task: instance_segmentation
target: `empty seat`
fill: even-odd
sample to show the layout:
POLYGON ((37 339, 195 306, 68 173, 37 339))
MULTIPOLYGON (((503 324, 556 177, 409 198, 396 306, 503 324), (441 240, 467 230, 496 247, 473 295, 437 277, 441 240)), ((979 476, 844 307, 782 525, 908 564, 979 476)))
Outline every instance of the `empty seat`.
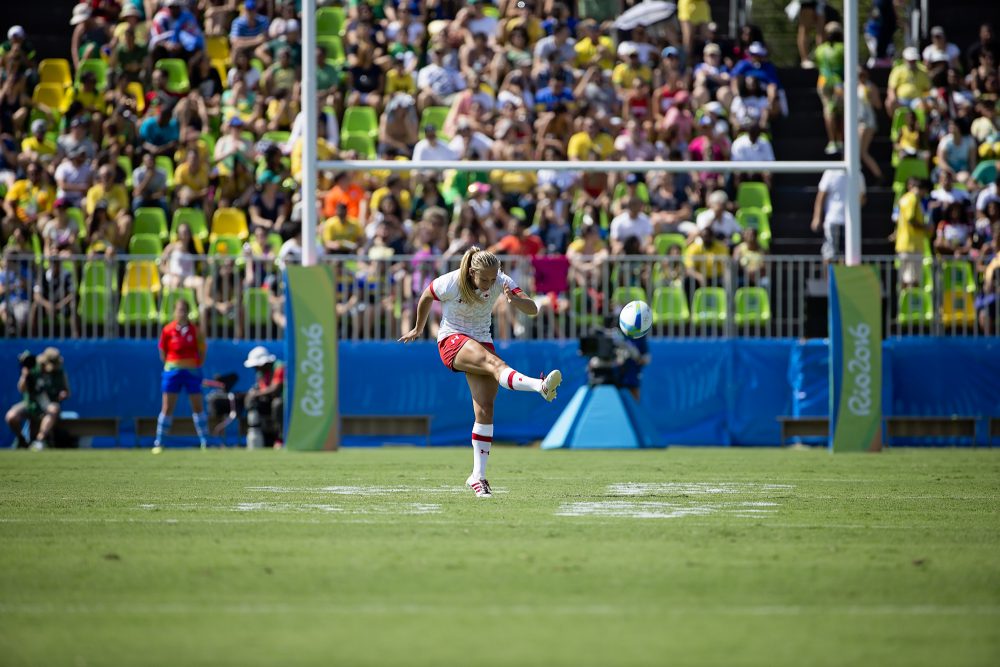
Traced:
POLYGON ((334 7, 324 7, 316 9, 317 35, 324 36, 340 36, 345 26, 346 21, 345 16, 345 11, 343 7, 332 6, 334 7))
POLYGON ((571 305, 571 313, 578 326, 590 328, 603 326, 603 318, 596 308, 596 304, 591 300, 585 288, 581 287, 574 287, 571 291, 570 297, 571 305))
POLYGON ((378 119, 374 109, 370 107, 350 107, 345 110, 341 130, 341 137, 343 141, 346 137, 358 135, 370 137, 373 140, 377 139, 378 133, 378 119))
POLYGON ((153 234, 158 236, 162 243, 166 241, 168 234, 166 215, 164 211, 157 207, 141 207, 136 210, 133 223, 133 234, 153 234))
POLYGON ((768 250, 772 236, 768 214, 763 209, 755 207, 742 208, 737 211, 736 218, 740 226, 744 229, 754 229, 757 233, 757 238, 759 243, 763 249, 768 250))
POLYGON ((249 235, 249 231, 246 216, 243 210, 235 208, 220 208, 215 211, 212 221, 211 238, 213 239, 224 236, 234 236, 245 240, 249 235))
POLYGON ((327 61, 339 67, 345 64, 346 60, 346 55, 341 37, 336 35, 322 35, 316 37, 317 45, 323 48, 326 55, 327 61))
POLYGON ((32 102, 43 105, 47 108, 52 110, 59 111, 63 110, 66 89, 62 84, 50 83, 40 83, 35 88, 32 94, 32 102))
POLYGON ((734 297, 734 322, 738 325, 767 325, 771 320, 771 312, 768 292, 762 287, 743 287, 736 290, 734 297))
POLYGON ((157 321, 157 313, 154 295, 151 291, 139 289, 124 293, 120 304, 117 318, 120 325, 127 326, 153 326, 157 321))
POLYGON ((70 86, 73 82, 70 64, 68 60, 61 58, 54 59, 44 59, 39 64, 38 74, 40 83, 49 83, 61 85, 64 89, 70 86))
POLYGON ((92 260, 84 263, 82 271, 81 284, 81 290, 99 290, 112 291, 117 289, 118 282, 116 268, 114 264, 98 260, 92 260))
POLYGON ((976 292, 976 282, 973 267, 971 262, 963 260, 946 260, 941 262, 941 286, 943 291, 960 290, 972 294, 976 292))
POLYGON ((921 288, 906 288, 900 291, 898 298, 897 321, 900 325, 918 326, 923 325, 930 325, 933 321, 933 299, 931 293, 921 288))
POLYGON ((183 94, 188 92, 190 88, 187 65, 183 60, 175 58, 166 58, 156 61, 155 68, 166 70, 167 76, 167 81, 166 88, 168 92, 176 94, 183 94))
POLYGON ((615 288, 612 294, 612 304, 617 309, 622 307, 632 301, 646 301, 646 294, 644 289, 640 287, 630 286, 625 287, 619 287, 615 288))
POLYGON ((973 295, 961 289, 942 292, 941 321, 945 326, 969 328, 975 326, 976 317, 973 295))
POLYGON ((160 279, 159 270, 156 262, 148 260, 134 260, 127 263, 122 288, 123 294, 134 291, 160 292, 160 279))
POLYGON ((363 135, 345 135, 341 141, 341 150, 346 151, 355 151, 360 159, 374 159, 376 154, 374 141, 371 137, 363 135))
POLYGON ((211 244, 210 251, 210 255, 220 255, 234 257, 241 255, 243 243, 239 237, 232 235, 223 235, 221 236, 214 236, 211 244))
POLYGON ((108 291, 101 287, 85 286, 80 290, 78 310, 81 321, 85 326, 102 326, 107 323, 111 305, 111 301, 108 291))
POLYGON ((162 254, 163 250, 163 245, 158 234, 141 234, 134 234, 129 242, 129 255, 135 255, 158 256, 162 254))
POLYGON ((679 287, 658 287, 653 291, 652 313, 654 325, 673 324, 681 324, 690 321, 690 313, 685 292, 679 287))
POLYGON ((271 309, 268 291, 263 288, 247 288, 243 294, 243 303, 245 311, 245 320, 248 326, 259 328, 271 324, 271 309))
POLYGON ((749 207, 761 209, 767 216, 771 216, 773 212, 770 195, 766 184, 759 182, 742 182, 738 188, 736 200, 740 209, 749 207))
POLYGON ((691 308, 692 322, 696 324, 723 324, 727 318, 727 297, 724 289, 717 287, 704 287, 696 290, 693 296, 691 308))

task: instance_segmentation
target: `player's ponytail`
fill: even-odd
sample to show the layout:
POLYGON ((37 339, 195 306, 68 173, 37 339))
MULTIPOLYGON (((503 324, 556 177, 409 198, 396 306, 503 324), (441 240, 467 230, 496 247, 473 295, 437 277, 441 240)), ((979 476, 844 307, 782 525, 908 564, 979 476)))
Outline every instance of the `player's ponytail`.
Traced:
POLYGON ((459 289, 461 297, 466 303, 473 303, 477 300, 481 300, 471 276, 471 270, 479 270, 501 266, 497 256, 490 252, 481 249, 477 246, 472 246, 463 255, 460 266, 460 272, 459 289))

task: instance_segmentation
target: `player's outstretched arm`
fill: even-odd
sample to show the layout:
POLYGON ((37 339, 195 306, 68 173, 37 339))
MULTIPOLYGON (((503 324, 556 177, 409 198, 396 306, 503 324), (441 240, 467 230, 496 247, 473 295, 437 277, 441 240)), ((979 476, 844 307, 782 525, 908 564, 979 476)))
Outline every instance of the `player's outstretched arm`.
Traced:
POLYGON ((430 313, 431 307, 434 300, 429 287, 424 290, 419 299, 417 306, 416 319, 414 327, 408 332, 399 338, 399 342, 408 343, 417 340, 421 337, 423 331, 430 313))

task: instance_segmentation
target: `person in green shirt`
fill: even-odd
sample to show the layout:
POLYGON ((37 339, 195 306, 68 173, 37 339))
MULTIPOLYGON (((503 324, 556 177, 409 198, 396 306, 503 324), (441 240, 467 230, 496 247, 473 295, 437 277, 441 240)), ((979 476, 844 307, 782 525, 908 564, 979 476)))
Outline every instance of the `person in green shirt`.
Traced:
POLYGON ((35 450, 42 450, 49 444, 49 439, 59 419, 62 403, 71 395, 68 379, 63 368, 63 360, 57 348, 49 347, 36 357, 26 352, 19 357, 21 372, 17 385, 18 390, 23 394, 23 400, 12 407, 6 414, 6 422, 13 432, 19 447, 27 445, 21 430, 26 419, 34 423, 40 420, 37 434, 30 447, 35 450))
POLYGON ((831 155, 838 153, 843 148, 843 105, 844 95, 843 90, 845 59, 842 26, 837 22, 830 22, 824 27, 825 41, 815 50, 815 61, 818 69, 817 90, 823 105, 824 121, 828 138, 825 153, 831 155))

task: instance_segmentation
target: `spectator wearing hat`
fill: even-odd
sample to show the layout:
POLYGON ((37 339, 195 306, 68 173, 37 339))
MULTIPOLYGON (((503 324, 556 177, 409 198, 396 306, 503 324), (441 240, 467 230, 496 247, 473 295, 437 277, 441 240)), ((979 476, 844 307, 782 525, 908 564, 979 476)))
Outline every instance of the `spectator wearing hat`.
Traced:
POLYGON ((36 49, 29 39, 25 29, 19 25, 14 25, 8 30, 6 41, 0 43, 0 63, 4 62, 11 54, 16 53, 27 69, 34 70, 35 68, 36 49))
POLYGON ((638 58, 641 65, 654 66, 657 55, 661 53, 660 49, 652 43, 645 27, 640 24, 630 31, 629 38, 619 42, 617 50, 617 56, 619 60, 626 60, 631 51, 635 50, 638 54, 638 58))
POLYGON ((109 63, 116 82, 123 79, 128 82, 141 82, 149 71, 152 63, 148 49, 148 32, 144 31, 146 41, 139 43, 140 32, 137 27, 146 25, 137 21, 138 9, 133 5, 126 5, 122 12, 130 11, 128 20, 119 24, 116 29, 116 36, 112 41, 109 63), (120 32, 118 28, 124 28, 120 32))
POLYGON ((908 106, 913 102, 927 97, 931 89, 931 79, 926 69, 920 62, 920 55, 916 47, 908 47, 903 50, 904 62, 894 67, 891 71, 888 80, 885 104, 887 113, 891 116, 898 106, 908 106))
POLYGON ((585 19, 578 24, 578 33, 580 37, 573 46, 576 53, 574 64, 577 69, 584 70, 592 66, 605 70, 610 70, 614 68, 616 51, 613 40, 602 32, 600 25, 592 19, 585 19))
POLYGON ((281 35, 262 44, 254 50, 254 54, 266 65, 273 64, 278 58, 281 51, 286 48, 290 51, 292 62, 300 64, 302 55, 302 47, 299 21, 293 18, 283 22, 284 28, 281 35))
POLYGON ((55 180, 58 188, 56 197, 64 199, 72 206, 79 207, 91 185, 93 180, 93 171, 87 157, 86 150, 83 145, 77 145, 70 150, 55 171, 55 180))
POLYGON ((47 176, 39 162, 29 162, 25 168, 26 178, 16 181, 7 192, 4 198, 3 238, 8 239, 17 227, 30 234, 39 232, 42 222, 47 221, 51 213, 55 199, 55 192, 47 180, 47 176))
POLYGON ((738 93, 737 82, 741 77, 757 78, 766 92, 771 112, 787 114, 786 104, 782 100, 782 88, 776 67, 768 58, 769 52, 762 42, 752 42, 747 51, 749 58, 741 61, 735 66, 732 72, 731 86, 735 95, 738 93))
MULTIPOLYGON (((759 124, 751 118, 744 118, 740 126, 741 133, 732 143, 730 158, 732 162, 769 162, 775 160, 773 148, 769 139, 763 135, 759 124)), ((738 173, 734 175, 736 185, 743 181, 754 180, 762 180, 770 189, 772 182, 772 175, 769 171, 764 173, 752 175, 744 173, 738 173)))
POLYGON ((134 170, 132 181, 132 208, 133 212, 142 207, 158 207, 169 213, 166 197, 167 193, 167 174, 155 162, 155 154, 148 152, 140 152, 140 166, 134 170))
POLYGON ((466 88, 466 81, 459 71, 445 64, 445 57, 448 49, 441 47, 435 47, 430 53, 430 62, 424 67, 420 69, 417 75, 417 87, 420 91, 417 99, 418 109, 422 109, 428 106, 450 106, 459 92, 466 88))
MULTIPOLYGON (((253 385, 246 395, 244 403, 247 414, 248 427, 262 429, 275 448, 282 447, 283 429, 283 396, 285 381, 285 366, 263 346, 257 346, 251 350, 244 364, 245 368, 254 370, 256 377, 253 385)), ((252 437, 248 434, 248 447, 252 437)))
POLYGON ((100 58, 101 49, 110 41, 110 31, 105 23, 96 19, 89 4, 85 2, 81 2, 73 7, 70 25, 74 27, 71 40, 71 56, 74 69, 78 69, 81 62, 87 59, 100 58))
POLYGON ((938 71, 949 69, 962 70, 961 57, 961 52, 955 44, 948 42, 944 28, 940 26, 933 26, 930 31, 931 43, 924 48, 922 54, 922 60, 928 72, 932 77, 938 71))
POLYGON ((635 81, 638 80, 647 85, 651 85, 653 76, 651 67, 640 62, 638 50, 633 46, 629 46, 624 52, 625 57, 622 62, 616 65, 612 73, 612 83, 614 84, 616 93, 619 99, 623 98, 633 89, 635 81))
POLYGON ((187 7, 187 0, 164 0, 161 9, 153 16, 149 46, 153 62, 162 58, 179 58, 189 61, 204 55, 204 36, 196 17, 187 7))
POLYGON ((722 59, 722 52, 719 44, 707 43, 703 50, 703 61, 695 66, 693 73, 694 77, 694 85, 692 97, 696 106, 701 106, 711 101, 716 100, 727 106, 731 100, 730 75, 729 69, 722 59))
POLYGON ((126 33, 131 30, 135 45, 148 51, 149 35, 149 24, 144 20, 143 11, 139 6, 130 2, 124 2, 117 18, 119 22, 115 26, 112 32, 111 49, 113 54, 115 47, 124 43, 126 33))
POLYGON ((21 151, 20 160, 22 167, 26 167, 29 163, 38 162, 44 166, 48 166, 55 158, 58 152, 58 146, 56 141, 47 137, 48 122, 44 119, 36 118, 30 125, 30 135, 24 138, 21 143, 21 151))
POLYGON ((45 221, 40 231, 42 239, 44 253, 48 256, 53 256, 60 253, 77 254, 80 250, 79 239, 84 230, 80 229, 77 220, 69 215, 68 210, 71 206, 71 202, 66 197, 57 197, 54 203, 52 218, 45 221))
POLYGON ((26 421, 33 426, 38 423, 37 432, 31 444, 31 450, 41 450, 51 445, 50 439, 61 415, 61 406, 71 395, 69 382, 63 366, 63 360, 57 348, 49 347, 36 357, 30 354, 22 355, 20 376, 16 388, 23 396, 22 401, 14 405, 6 414, 6 422, 16 437, 16 447, 25 447, 27 443, 23 436, 23 428, 26 421))

